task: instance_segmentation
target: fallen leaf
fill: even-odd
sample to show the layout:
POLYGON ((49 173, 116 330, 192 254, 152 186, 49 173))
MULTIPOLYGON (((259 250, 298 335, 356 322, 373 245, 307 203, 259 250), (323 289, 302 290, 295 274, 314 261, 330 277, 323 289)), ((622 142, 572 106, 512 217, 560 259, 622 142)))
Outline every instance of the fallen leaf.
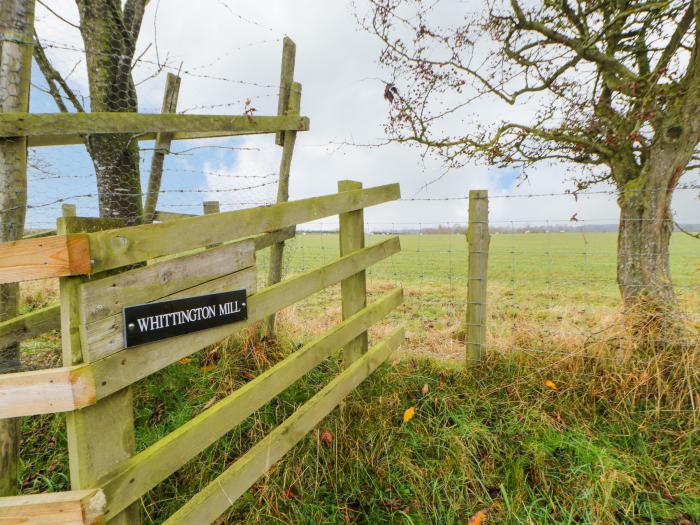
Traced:
POLYGON ((489 510, 485 509, 480 510, 471 517, 468 522, 468 525, 482 525, 485 523, 486 517, 488 511, 489 510))
POLYGON ((182 364, 187 364, 191 362, 192 360, 191 358, 187 357, 180 359, 178 362, 182 364))
POLYGON ((331 448, 333 441, 333 435, 330 431, 326 430, 320 435, 320 441, 324 443, 327 447, 331 448))
POLYGON ((202 367, 201 370, 203 372, 208 372, 212 371, 216 369, 216 365, 213 364, 202 367))
POLYGON ((424 395, 428 394, 430 389, 428 383, 424 384, 421 391, 424 395))
POLYGON ((411 407, 407 409, 406 409, 403 415, 403 422, 406 423, 408 422, 414 417, 415 413, 415 407, 411 407))
POLYGON ((544 383, 544 385, 548 388, 552 390, 556 390, 558 389, 556 384, 551 380, 545 380, 544 383))

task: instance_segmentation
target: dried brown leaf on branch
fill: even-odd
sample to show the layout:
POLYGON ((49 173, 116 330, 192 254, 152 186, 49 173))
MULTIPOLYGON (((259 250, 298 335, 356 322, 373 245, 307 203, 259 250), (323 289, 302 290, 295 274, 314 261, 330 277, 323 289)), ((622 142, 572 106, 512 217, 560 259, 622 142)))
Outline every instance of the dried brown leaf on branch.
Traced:
POLYGON ((384 95, 384 99, 391 103, 393 103, 395 99, 396 96, 398 96, 398 90, 394 84, 393 83, 389 83, 385 85, 384 95))

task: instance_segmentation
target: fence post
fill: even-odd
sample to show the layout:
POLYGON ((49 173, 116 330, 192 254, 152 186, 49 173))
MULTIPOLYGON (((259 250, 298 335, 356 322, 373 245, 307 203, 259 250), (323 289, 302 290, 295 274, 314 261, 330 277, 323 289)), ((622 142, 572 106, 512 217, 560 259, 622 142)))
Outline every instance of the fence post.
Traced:
MULTIPOLYGON (((66 422, 71 486, 73 490, 94 488, 101 477, 113 471, 117 466, 135 453, 135 438, 133 418, 133 397, 131 387, 127 387, 99 401, 94 405, 66 414, 66 422)), ((61 335, 64 365, 68 366, 86 362, 82 349, 80 330, 80 285, 87 277, 80 276, 59 278, 61 321, 61 335)), ((117 227, 114 219, 84 219, 69 216, 58 219, 57 234, 66 234, 84 231, 95 231, 117 227)), ((117 515, 108 517, 110 525, 137 525, 141 524, 139 503, 135 503, 117 515)))
MULTIPOLYGON (((360 209, 355 211, 339 214, 339 221, 340 257, 344 256, 365 247, 364 224, 364 211, 360 209)), ((342 319, 345 320, 363 308, 367 306, 366 281, 366 273, 364 270, 341 281, 342 311, 342 319)), ((343 360, 346 367, 363 355, 368 349, 368 339, 367 332, 363 332, 343 348, 343 360)), ((349 180, 338 181, 338 188, 339 192, 361 189, 362 183, 349 180)))
MULTIPOLYGON (((3 2, 0 11, 0 47, 3 54, 0 74, 0 112, 28 112, 33 44, 34 0, 24 1, 3 2)), ((27 192, 27 139, 21 137, 0 140, 0 210, 0 242, 17 240, 24 236, 27 192)), ((19 460, 20 418, 0 419, 0 497, 18 493, 17 474, 19 460)), ((18 316, 19 304, 19 285, 15 283, 0 284, 0 322, 18 316)), ((20 365, 20 351, 19 342, 0 348, 0 370, 7 372, 17 370, 20 365)))
POLYGON ((220 213, 220 205, 219 201, 204 201, 203 204, 203 213, 205 214, 220 213))
POLYGON ((466 355, 467 361, 472 363, 480 361, 485 355, 486 332, 487 278, 488 258, 490 238, 488 220, 488 190, 470 190, 469 197, 468 228, 467 232, 468 252, 468 285, 466 322, 467 342, 466 355))
POLYGON ((76 217, 77 215, 77 208, 75 204, 64 203, 63 205, 62 203, 62 216, 65 217, 76 217))
MULTIPOLYGON (((156 137, 155 146, 152 158, 151 167, 143 214, 145 223, 152 223, 154 219, 161 184, 165 155, 169 153, 172 139, 172 133, 158 133, 156 137)), ((172 73, 167 73, 165 89, 162 105, 161 113, 176 113, 180 84, 180 77, 172 73)))
MULTIPOLYGON (((296 44, 289 38, 285 37, 283 43, 283 51, 280 78, 280 87, 278 105, 278 115, 300 115, 301 84, 293 82, 296 44)), ((289 183, 291 163, 297 131, 286 131, 276 133, 276 144, 283 147, 282 156, 280 163, 277 199, 277 203, 289 201, 289 183)), ((272 245, 270 252, 270 258, 268 280, 268 286, 278 283, 282 277, 282 268, 284 249, 284 241, 272 245)), ((275 315, 271 315, 266 320, 265 332, 267 337, 274 338, 275 326, 275 315)))

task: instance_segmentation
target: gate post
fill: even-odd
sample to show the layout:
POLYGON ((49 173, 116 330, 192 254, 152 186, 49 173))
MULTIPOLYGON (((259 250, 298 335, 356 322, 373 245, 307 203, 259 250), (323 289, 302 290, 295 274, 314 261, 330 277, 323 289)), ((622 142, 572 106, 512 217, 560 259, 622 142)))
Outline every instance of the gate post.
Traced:
POLYGON ((488 257, 490 238, 488 220, 488 190, 469 190, 469 208, 467 237, 468 247, 468 282, 466 324, 466 358, 468 363, 474 363, 482 360, 486 353, 486 318, 488 257))
MULTIPOLYGON (((364 217, 363 208, 355 211, 339 214, 339 221, 340 257, 344 256, 365 247, 364 224, 364 217)), ((367 303, 366 284, 366 273, 364 270, 341 281, 342 311, 342 319, 344 320, 366 307, 367 303)), ((368 337, 367 332, 363 332, 343 348, 343 363, 345 368, 368 351, 368 337)), ((339 192, 361 189, 362 183, 349 180, 338 181, 338 188, 339 192)))
MULTIPOLYGON (((94 488, 101 477, 113 471, 117 466, 135 453, 135 438, 133 418, 133 399, 131 387, 127 387, 85 408, 67 413, 66 420, 71 488, 75 490, 94 488)), ((80 330, 81 301, 80 285, 87 277, 78 276, 59 278, 61 321, 61 335, 64 367, 90 361, 85 357, 80 330)), ((57 219, 57 233, 61 235, 86 231, 91 232, 123 226, 123 221, 115 219, 99 219, 68 216, 57 219)), ((135 503, 115 516, 107 516, 108 525, 140 525, 140 505, 135 503)))

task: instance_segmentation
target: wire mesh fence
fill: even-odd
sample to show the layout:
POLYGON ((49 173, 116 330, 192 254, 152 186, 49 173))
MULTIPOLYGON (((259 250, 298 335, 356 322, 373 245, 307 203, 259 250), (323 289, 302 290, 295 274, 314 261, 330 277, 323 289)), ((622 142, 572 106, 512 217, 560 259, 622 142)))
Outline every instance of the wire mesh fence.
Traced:
MULTIPOLYGON (((488 350, 513 354, 519 351, 532 355, 590 358, 619 362, 632 352, 626 329, 617 277, 618 245, 617 225, 614 220, 578 220, 572 223, 570 218, 554 218, 543 221, 523 219, 490 221, 491 237, 488 273, 488 350)), ((400 235, 402 252, 371 270, 369 282, 379 291, 388 283, 404 286, 407 295, 403 314, 410 327, 408 351, 450 359, 464 359, 466 332, 465 323, 468 277, 465 206, 465 221, 369 223, 367 234, 369 243, 386 234, 400 235)), ((670 265, 674 290, 679 306, 676 315, 689 330, 682 338, 666 342, 685 347, 697 347, 700 342, 700 240, 678 229, 673 233, 670 245, 670 265)), ((289 272, 304 271, 338 255, 337 224, 325 223, 302 232, 291 242, 286 264, 289 272)), ((315 324, 325 326, 327 314, 340 315, 337 311, 328 310, 332 297, 323 297, 296 309, 294 322, 307 329, 315 324)), ((696 218, 676 218, 679 224, 692 225, 696 218)), ((521 198, 545 198, 530 196, 517 196, 521 198)))

